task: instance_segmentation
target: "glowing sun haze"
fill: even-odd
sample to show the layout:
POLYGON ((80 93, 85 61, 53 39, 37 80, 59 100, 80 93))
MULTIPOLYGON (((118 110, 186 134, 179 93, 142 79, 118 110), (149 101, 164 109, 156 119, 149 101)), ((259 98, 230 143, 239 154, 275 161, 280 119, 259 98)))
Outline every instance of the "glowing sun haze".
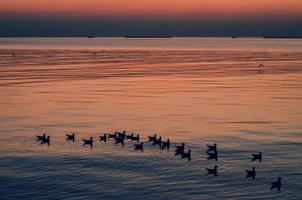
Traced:
POLYGON ((227 17, 231 18, 241 15, 248 15, 253 18, 257 18, 261 15, 280 17, 293 17, 302 16, 302 0, 50 0, 1 0, 0 5, 0 10, 5 12, 18 13, 24 13, 44 15, 58 13, 76 16, 102 16, 118 18, 119 17, 128 17, 135 16, 157 18, 163 18, 165 17, 178 19, 181 18, 212 18, 227 17))

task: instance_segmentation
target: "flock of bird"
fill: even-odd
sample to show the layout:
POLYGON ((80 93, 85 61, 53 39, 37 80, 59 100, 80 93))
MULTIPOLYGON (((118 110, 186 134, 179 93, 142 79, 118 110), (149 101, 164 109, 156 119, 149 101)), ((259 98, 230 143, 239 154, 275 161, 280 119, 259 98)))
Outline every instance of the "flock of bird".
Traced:
MULTIPOLYGON (((120 144, 124 146, 126 140, 130 140, 134 142, 134 150, 138 150, 143 151, 144 149, 144 142, 141 142, 140 136, 138 133, 135 137, 134 132, 129 135, 126 134, 126 130, 122 132, 106 133, 99 137, 100 142, 106 142, 111 139, 116 142, 114 144, 120 144)), ((168 149, 169 151, 171 145, 170 140, 163 141, 161 136, 159 137, 155 134, 152 136, 148 136, 148 142, 152 143, 153 146, 159 146, 160 150, 168 149)), ((191 159, 191 149, 186 150, 184 142, 180 146, 175 145, 175 156, 180 156, 180 159, 187 159, 189 162, 191 159)), ((212 145, 207 145, 207 150, 206 152, 208 156, 207 159, 210 160, 218 160, 217 144, 212 145)), ((36 135, 36 139, 42 143, 40 144, 46 144, 50 145, 50 136, 45 134, 41 135, 36 135)), ((281 177, 278 177, 277 181, 271 183, 271 190, 275 188, 279 191, 281 190, 281 177)), ((208 171, 206 175, 212 175, 217 176, 218 172, 218 167, 216 164, 213 168, 204 168, 208 171)), ((255 179, 256 175, 256 170, 254 166, 251 170, 246 170, 246 177, 249 178, 255 179)), ((88 145, 92 148, 94 143, 93 136, 88 139, 82 139, 83 145, 88 145)), ((252 161, 258 160, 261 164, 262 160, 262 151, 257 154, 252 154, 252 161)), ((66 140, 75 142, 75 134, 66 134, 66 140)))

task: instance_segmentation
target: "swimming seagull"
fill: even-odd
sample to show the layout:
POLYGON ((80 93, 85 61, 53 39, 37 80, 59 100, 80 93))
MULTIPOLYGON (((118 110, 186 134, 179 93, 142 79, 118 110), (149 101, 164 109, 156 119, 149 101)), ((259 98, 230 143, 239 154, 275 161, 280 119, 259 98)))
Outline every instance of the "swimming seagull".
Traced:
POLYGON ((183 152, 181 155, 181 159, 186 158, 189 160, 187 161, 191 161, 191 150, 188 150, 188 152, 183 152))
POLYGON ((45 132, 42 136, 40 135, 36 135, 37 139, 37 141, 41 141, 45 139, 46 139, 46 135, 45 132))
POLYGON ((256 173, 255 167, 253 167, 252 170, 245 170, 247 174, 246 177, 246 178, 253 177, 251 178, 255 179, 256 173))
POLYGON ((126 136, 126 131, 122 131, 124 132, 115 132, 115 134, 119 135, 117 136, 124 139, 126 136))
POLYGON ((217 168, 218 168, 216 164, 213 169, 207 168, 205 169, 209 172, 206 174, 206 176, 210 174, 214 174, 212 175, 217 176, 217 172, 218 172, 217 168))
POLYGON ((259 64, 258 69, 259 73, 260 72, 264 70, 263 67, 264 69, 264 64, 259 64))
POLYGON ((143 151, 143 142, 139 143, 141 144, 134 144, 135 148, 134 146, 134 150, 139 150, 143 151))
POLYGON ((180 155, 182 155, 184 153, 184 149, 176 149, 175 152, 175 156, 180 155))
POLYGON ((48 137, 43 138, 41 142, 41 144, 46 144, 50 145, 50 136, 46 136, 48 137))
POLYGON ((138 133, 137 136, 132 136, 131 140, 134 141, 135 141, 139 142, 140 138, 138 133))
POLYGON ((99 136, 100 140, 100 141, 104 141, 106 144, 107 139, 107 135, 105 133, 103 136, 99 136))
POLYGON ((184 150, 185 146, 185 143, 181 143, 183 144, 179 146, 176 145, 176 150, 174 151, 183 150, 184 150))
POLYGON ((212 152, 214 153, 210 152, 206 152, 208 155, 208 159, 207 157, 208 160, 215 159, 217 162, 218 158, 218 152, 216 151, 212 152))
POLYGON ((162 149, 167 148, 168 151, 170 147, 170 141, 168 138, 166 142, 164 141, 162 141, 162 144, 161 149, 164 150, 162 149))
POLYGON ((115 144, 122 144, 123 147, 124 145, 124 138, 122 137, 116 137, 115 140, 115 144))
POLYGON ((132 135, 127 135, 125 136, 127 140, 128 139, 132 139, 134 135, 134 133, 130 134, 132 135))
POLYGON ((153 142, 157 139, 157 135, 155 133, 154 136, 148 136, 149 139, 148 142, 153 142))
POLYGON ((156 139, 154 140, 152 145, 157 145, 158 144, 161 148, 162 138, 160 135, 159 139, 156 139))
POLYGON ((252 157, 253 155, 252 161, 259 160, 259 162, 262 162, 262 152, 259 152, 259 154, 252 154, 252 157))
POLYGON ((181 146, 176 146, 175 152, 175 156, 179 155, 180 153, 180 155, 184 153, 185 146, 185 142, 184 144, 183 142, 181 146))
POLYGON ((271 189, 277 188, 279 192, 280 190, 281 192, 281 185, 282 187, 281 178, 282 177, 278 177, 278 180, 274 182, 271 182, 272 185, 270 189, 273 190, 271 189))
POLYGON ((215 145, 207 145, 208 149, 207 151, 217 151, 217 144, 213 144, 215 145))
POLYGON ((110 134, 107 134, 109 138, 116 138, 117 136, 117 134, 116 133, 112 134, 108 133, 110 134))
POLYGON ((93 137, 90 137, 90 139, 82 139, 83 143, 83 145, 90 145, 92 148, 93 144, 93 137))
POLYGON ((75 139, 75 134, 73 133, 71 134, 66 134, 66 140, 72 140, 74 143, 75 139))

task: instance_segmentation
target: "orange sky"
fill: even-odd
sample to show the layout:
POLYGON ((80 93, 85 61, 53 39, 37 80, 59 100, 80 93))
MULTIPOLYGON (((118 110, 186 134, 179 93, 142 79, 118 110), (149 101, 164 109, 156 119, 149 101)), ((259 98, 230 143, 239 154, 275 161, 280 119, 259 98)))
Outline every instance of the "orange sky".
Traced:
POLYGON ((50 0, 0 0, 0 11, 8 13, 25 13, 45 15, 48 13, 59 13, 64 15, 85 16, 129 17, 137 17, 173 18, 177 19, 180 18, 184 19, 189 18, 211 18, 215 19, 218 16, 232 18, 242 15, 258 18, 262 16, 281 17, 302 17, 302 0, 50 0))

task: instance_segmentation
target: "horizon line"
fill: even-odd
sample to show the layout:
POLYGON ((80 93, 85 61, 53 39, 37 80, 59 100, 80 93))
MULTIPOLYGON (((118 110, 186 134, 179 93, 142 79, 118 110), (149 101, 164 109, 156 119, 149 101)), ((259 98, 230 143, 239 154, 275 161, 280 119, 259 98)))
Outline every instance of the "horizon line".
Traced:
POLYGON ((1 36, 0 34, 0 38, 86 38, 90 39, 99 38, 115 38, 136 39, 141 39, 139 38, 146 39, 161 39, 182 38, 188 38, 186 37, 195 38, 231 38, 235 39, 240 38, 253 38, 272 39, 302 39, 302 35, 300 36, 285 36, 287 35, 282 36, 266 35, 262 36, 254 35, 247 35, 243 36, 237 35, 227 35, 223 36, 211 35, 199 35, 201 36, 193 35, 170 35, 150 34, 141 34, 143 35, 135 34, 131 34, 129 35, 41 35, 37 36, 33 35, 15 36, 1 36))

